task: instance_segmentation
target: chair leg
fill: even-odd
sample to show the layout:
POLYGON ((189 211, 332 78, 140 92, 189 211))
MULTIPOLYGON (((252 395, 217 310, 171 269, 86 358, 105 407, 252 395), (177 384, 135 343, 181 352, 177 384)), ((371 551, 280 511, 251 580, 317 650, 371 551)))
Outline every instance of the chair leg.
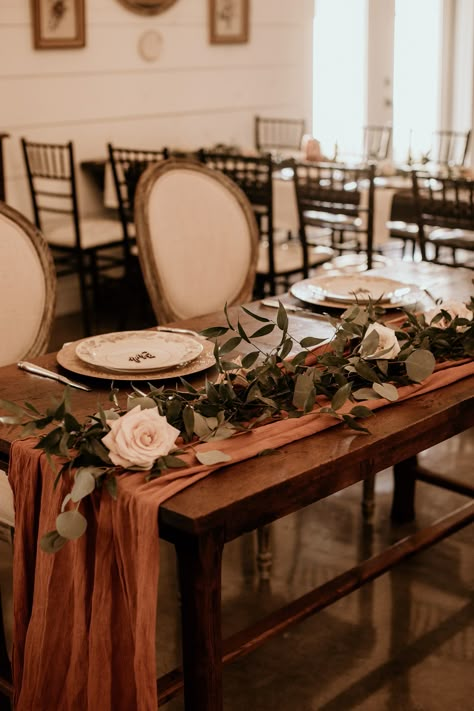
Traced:
POLYGON ((373 522, 375 507, 375 476, 371 476, 368 478, 363 480, 362 509, 363 519, 365 523, 369 524, 373 522))
POLYGON ((91 326, 87 292, 86 271, 84 261, 84 257, 82 253, 79 253, 77 257, 78 276, 79 280, 80 293, 83 325, 84 335, 87 336, 91 335, 91 326))
POLYGON ((399 523, 408 523, 413 521, 415 517, 415 498, 417 463, 417 458, 415 456, 396 464, 393 469, 394 477, 394 488, 392 501, 391 516, 392 521, 399 523))
POLYGON ((257 559, 257 565, 260 581, 266 581, 270 579, 272 564, 271 537, 271 525, 267 525, 257 529, 257 540, 258 544, 257 559))

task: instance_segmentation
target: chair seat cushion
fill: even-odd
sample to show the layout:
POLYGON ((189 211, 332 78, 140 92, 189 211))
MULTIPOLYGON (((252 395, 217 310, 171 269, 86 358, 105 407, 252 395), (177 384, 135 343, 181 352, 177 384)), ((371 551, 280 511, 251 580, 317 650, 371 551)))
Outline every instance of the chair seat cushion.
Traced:
POLYGON ((399 221, 389 221, 385 224, 390 233, 390 237, 400 237, 411 240, 416 239, 418 232, 418 228, 417 224, 398 220, 399 221))
MULTIPOLYGON (((123 240, 123 234, 120 222, 116 220, 112 220, 104 218, 83 218, 80 223, 81 235, 81 243, 82 249, 88 249, 118 244, 123 240)), ((72 222, 68 220, 68 222, 52 223, 50 227, 46 226, 44 233, 49 244, 60 247, 62 246, 71 248, 75 246, 75 237, 72 222)))
POLYGON ((0 470, 0 524, 3 524, 12 527, 14 526, 14 514, 13 493, 8 480, 7 476, 4 471, 0 470))
POLYGON ((304 220, 306 224, 335 226, 335 228, 352 229, 357 229, 362 226, 362 222, 361 218, 339 213, 335 213, 320 211, 309 210, 309 211, 304 212, 304 220))
MULTIPOLYGON (((281 244, 274 245, 275 274, 278 275, 296 273, 303 270, 303 252, 301 244, 297 241, 292 241, 281 244)), ((320 246, 308 248, 308 264, 310 268, 315 267, 328 261, 334 256, 334 251, 327 247, 320 246)), ((259 255, 257 267, 257 273, 264 275, 269 275, 269 250, 267 242, 261 242, 259 249, 259 255)))
POLYGON ((441 244, 445 244, 449 246, 470 249, 474 249, 474 231, 469 230, 439 228, 432 231, 429 236, 429 240, 441 244))

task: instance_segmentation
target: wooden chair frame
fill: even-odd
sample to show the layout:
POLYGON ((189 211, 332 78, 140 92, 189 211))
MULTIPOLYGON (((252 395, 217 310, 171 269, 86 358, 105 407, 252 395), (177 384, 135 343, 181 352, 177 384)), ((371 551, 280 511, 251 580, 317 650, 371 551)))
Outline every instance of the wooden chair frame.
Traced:
POLYGON ((9 133, 0 133, 0 201, 5 201, 6 197, 6 191, 5 168, 4 153, 3 144, 3 140, 9 137, 9 133))
POLYGON ((365 161, 372 161, 370 160, 381 161, 387 159, 389 154, 392 137, 392 127, 389 125, 380 126, 368 125, 363 128, 363 139, 364 145, 363 156, 365 161))
POLYGON ((255 140, 256 149, 260 152, 275 149, 300 150, 301 145, 301 141, 305 132, 305 119, 272 118, 262 117, 257 115, 254 120, 255 140))
POLYGON ((173 158, 162 163, 149 166, 140 179, 137 187, 135 199, 135 221, 139 260, 152 307, 159 323, 165 323, 176 319, 178 315, 174 311, 172 305, 167 297, 158 268, 155 261, 148 217, 148 207, 150 195, 157 181, 163 176, 172 171, 181 170, 194 171, 205 174, 222 185, 235 197, 245 216, 248 226, 251 244, 251 257, 249 269, 245 280, 238 294, 229 305, 236 303, 243 303, 250 300, 255 279, 259 238, 258 229, 251 205, 242 190, 231 180, 226 176, 195 161, 184 159, 173 158))
POLYGON ((456 250, 474 250, 474 239, 468 239, 461 234, 452 238, 436 237, 436 229, 459 230, 474 233, 474 180, 469 180, 465 178, 440 177, 418 171, 412 171, 412 178, 415 209, 418 227, 418 237, 421 256, 424 261, 432 261, 449 266, 465 266, 456 262, 456 250), (445 261, 440 258, 440 248, 449 248, 452 253, 452 262, 445 261), (432 244, 435 250, 435 255, 433 259, 429 258, 426 249, 427 244, 432 244), (430 229, 430 236, 426 233, 430 229))
POLYGON ((366 166, 355 168, 328 163, 300 162, 293 161, 294 181, 301 236, 307 242, 306 230, 307 226, 328 227, 339 237, 339 243, 333 242, 332 247, 337 250, 344 249, 343 233, 347 231, 367 235, 367 268, 372 269, 373 247, 373 230, 375 189, 374 184, 375 164, 371 163, 366 166), (359 185, 361 181, 366 181, 368 192, 367 208, 361 208, 361 195, 359 185), (365 211, 367 218, 367 227, 355 227, 353 221, 359 218, 365 211), (345 187, 348 183, 356 183, 356 189, 350 190, 345 187), (307 215, 312 212, 319 216, 312 218, 307 215), (343 219, 338 221, 340 215, 343 219), (330 219, 333 214, 335 219, 330 219))
POLYGON ((42 266, 45 278, 45 305, 42 319, 38 331, 32 344, 27 353, 22 357, 31 357, 39 355, 45 352, 48 346, 55 312, 56 298, 56 277, 53 259, 49 248, 41 232, 22 214, 12 207, 0 202, 0 214, 15 223, 29 239, 42 266))
POLYGON ((21 137, 21 143, 30 191, 35 224, 48 241, 47 231, 43 223, 44 214, 62 215, 71 222, 71 230, 74 240, 72 245, 50 243, 58 277, 78 274, 79 282, 84 331, 86 335, 91 333, 91 312, 88 295, 91 290, 95 307, 99 304, 97 295, 100 275, 105 274, 115 267, 123 266, 126 261, 125 245, 119 229, 118 238, 102 244, 86 247, 82 245, 81 228, 76 181, 74 149, 72 141, 62 144, 42 143, 29 141, 21 137), (39 184, 47 180, 47 185, 39 184))
POLYGON ((140 176, 149 165, 169 158, 169 150, 165 147, 160 150, 149 150, 118 147, 108 142, 107 148, 112 171, 118 206, 119 215, 122 225, 127 252, 129 254, 130 245, 133 241, 132 236, 129 231, 129 226, 134 222, 134 198, 136 189, 140 176))

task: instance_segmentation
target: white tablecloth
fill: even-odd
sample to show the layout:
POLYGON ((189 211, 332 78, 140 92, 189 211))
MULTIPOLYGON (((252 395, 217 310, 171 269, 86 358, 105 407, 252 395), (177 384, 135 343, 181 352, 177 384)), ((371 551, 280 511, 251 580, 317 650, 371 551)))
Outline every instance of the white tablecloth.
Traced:
MULTIPOLYGON (((273 180, 274 214, 274 227, 296 235, 298 231, 298 216, 293 178, 276 176, 273 180)), ((394 186, 390 183, 388 187, 383 185, 375 187, 374 207, 373 243, 376 247, 387 242, 389 238, 389 231, 385 225, 390 218, 393 195, 402 186, 394 186)), ((362 207, 367 207, 368 190, 362 190, 362 207)))

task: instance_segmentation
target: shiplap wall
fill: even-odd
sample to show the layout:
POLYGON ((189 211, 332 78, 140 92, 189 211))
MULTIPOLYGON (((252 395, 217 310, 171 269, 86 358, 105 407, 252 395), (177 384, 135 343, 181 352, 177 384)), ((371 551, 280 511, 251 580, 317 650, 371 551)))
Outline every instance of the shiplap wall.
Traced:
MULTIPOLYGON (((304 116, 311 126, 311 69, 313 0, 250 0, 250 42, 239 45, 210 45, 208 38, 208 0, 178 0, 172 8, 155 17, 144 17, 128 11, 116 0, 86 0, 86 47, 79 49, 33 50, 29 0, 0 0, 0 130, 11 134, 5 145, 8 201, 27 215, 32 215, 19 145, 21 135, 37 140, 74 141, 77 161, 105 156, 107 140, 120 145, 157 148, 165 146, 188 149, 220 142, 253 146, 253 115, 304 116), (138 54, 138 40, 150 28, 162 35, 162 49, 158 61, 148 62, 138 54)), ((91 186, 78 170, 83 213, 94 211, 97 207, 91 186)))

